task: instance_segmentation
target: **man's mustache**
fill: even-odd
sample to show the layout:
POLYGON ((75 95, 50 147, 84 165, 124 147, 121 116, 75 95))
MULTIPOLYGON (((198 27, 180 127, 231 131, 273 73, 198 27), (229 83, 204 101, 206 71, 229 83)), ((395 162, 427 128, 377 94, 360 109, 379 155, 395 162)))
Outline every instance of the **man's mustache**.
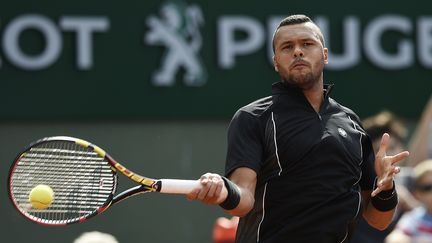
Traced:
POLYGON ((303 65, 310 66, 309 62, 306 61, 302 58, 296 58, 292 64, 291 63, 291 68, 293 68, 298 65, 303 65))

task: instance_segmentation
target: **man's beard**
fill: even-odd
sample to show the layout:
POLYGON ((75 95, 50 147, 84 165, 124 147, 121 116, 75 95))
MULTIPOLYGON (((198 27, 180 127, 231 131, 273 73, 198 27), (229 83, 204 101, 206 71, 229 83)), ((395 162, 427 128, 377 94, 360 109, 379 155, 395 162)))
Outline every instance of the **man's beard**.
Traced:
MULTIPOLYGON (((314 70, 309 70, 311 71, 306 73, 300 72, 296 73, 294 72, 281 76, 283 82, 288 84, 292 86, 300 88, 304 90, 312 88, 317 82, 319 82, 322 77, 321 75, 322 75, 324 68, 325 63, 324 62, 324 56, 322 56, 320 63, 322 65, 316 65, 317 68, 314 70)), ((302 62, 302 58, 298 58, 294 64, 297 62, 302 62)))
POLYGON ((321 72, 307 72, 309 73, 294 74, 290 74, 284 77, 282 77, 282 81, 285 82, 291 86, 294 86, 303 89, 308 89, 312 87, 318 82, 319 82, 321 76, 321 72))

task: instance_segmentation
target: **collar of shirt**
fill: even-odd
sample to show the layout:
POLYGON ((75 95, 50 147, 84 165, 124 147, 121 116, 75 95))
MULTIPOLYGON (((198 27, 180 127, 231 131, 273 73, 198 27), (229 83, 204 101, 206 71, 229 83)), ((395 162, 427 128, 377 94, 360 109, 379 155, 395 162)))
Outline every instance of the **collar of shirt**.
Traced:
MULTIPOLYGON (((281 81, 277 82, 272 84, 272 93, 273 95, 278 94, 285 94, 283 93, 299 95, 303 96, 303 93, 301 89, 300 88, 290 84, 285 83, 281 81)), ((324 95, 324 97, 326 100, 329 96, 334 86, 334 84, 324 84, 323 89, 324 95)))

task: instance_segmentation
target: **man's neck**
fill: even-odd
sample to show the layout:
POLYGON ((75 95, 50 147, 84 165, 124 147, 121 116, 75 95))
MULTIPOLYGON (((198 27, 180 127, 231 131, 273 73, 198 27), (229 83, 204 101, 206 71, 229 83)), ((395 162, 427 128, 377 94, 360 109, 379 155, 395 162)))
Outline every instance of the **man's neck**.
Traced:
POLYGON ((307 99, 316 112, 319 112, 319 110, 323 101, 324 96, 323 87, 323 81, 321 80, 313 85, 311 88, 303 90, 304 95, 307 99))

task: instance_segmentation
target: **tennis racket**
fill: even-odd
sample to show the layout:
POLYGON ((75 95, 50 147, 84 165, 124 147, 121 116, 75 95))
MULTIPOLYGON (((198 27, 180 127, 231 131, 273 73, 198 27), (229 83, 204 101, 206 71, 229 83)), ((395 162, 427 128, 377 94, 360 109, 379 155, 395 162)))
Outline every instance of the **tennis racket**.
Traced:
POLYGON ((81 139, 63 136, 42 138, 31 144, 18 155, 11 166, 8 179, 9 185, 9 196, 16 209, 24 216, 34 222, 45 225, 59 226, 82 222, 105 211, 112 205, 134 195, 149 192, 156 192, 172 194, 187 194, 201 185, 198 180, 158 179, 153 179, 138 175, 116 161, 101 148, 81 139), (54 200, 47 209, 34 209, 29 201, 29 192, 36 186, 41 184, 48 185, 54 192, 54 200), (118 174, 122 174, 139 185, 117 194, 118 174))

